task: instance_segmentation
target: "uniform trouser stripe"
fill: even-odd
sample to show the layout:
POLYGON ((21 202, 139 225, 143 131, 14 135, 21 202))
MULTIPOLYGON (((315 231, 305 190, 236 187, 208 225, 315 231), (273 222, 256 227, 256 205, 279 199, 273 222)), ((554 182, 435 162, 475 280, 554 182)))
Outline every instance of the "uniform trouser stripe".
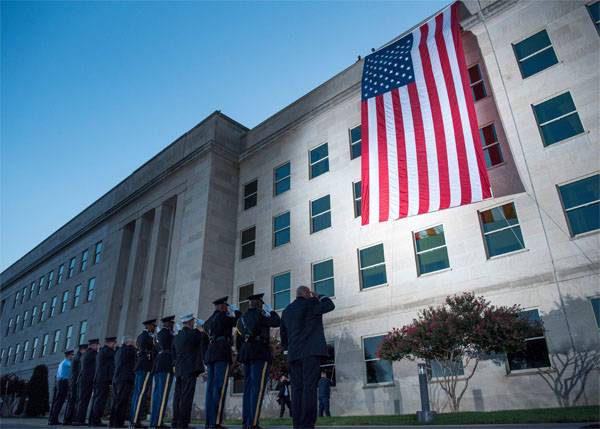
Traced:
POLYGON ((261 381, 259 393, 257 399, 256 409, 253 422, 253 426, 257 426, 259 419, 261 410, 265 387, 266 375, 268 366, 268 362, 264 362, 262 371, 261 376, 261 381))
POLYGON ((225 394, 227 387, 227 383, 229 368, 229 363, 226 367, 225 372, 223 384, 221 389, 219 401, 217 414, 216 419, 216 423, 220 425, 222 418, 222 414, 224 402, 225 394))
POLYGON ((165 383, 163 389, 162 401, 161 402, 159 415, 158 419, 157 426, 161 426, 163 421, 164 411, 166 407, 169 389, 170 377, 171 374, 167 373, 167 375, 165 383))
POLYGON ((136 409, 133 422, 130 423, 135 424, 138 422, 138 417, 141 406, 141 402, 145 394, 146 389, 148 380, 151 372, 147 372, 144 379, 144 384, 143 382, 142 388, 139 394, 136 406, 136 409))

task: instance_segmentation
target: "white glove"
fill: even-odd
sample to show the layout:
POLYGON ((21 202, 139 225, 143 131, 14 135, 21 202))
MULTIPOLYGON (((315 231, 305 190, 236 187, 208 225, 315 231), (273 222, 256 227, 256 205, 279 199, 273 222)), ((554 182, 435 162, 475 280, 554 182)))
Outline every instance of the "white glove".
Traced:
POLYGON ((196 319, 195 322, 195 327, 198 328, 202 327, 204 324, 204 320, 200 319, 196 319))
POLYGON ((270 317, 272 315, 270 314, 273 310, 272 307, 268 304, 263 304, 263 311, 266 317, 270 317))
POLYGON ((229 310, 233 312, 238 311, 239 311, 239 308, 234 304, 229 304, 228 309, 229 307, 229 310))
POLYGON ((180 323, 176 323, 175 326, 175 331, 176 333, 180 331, 182 329, 182 325, 180 323))

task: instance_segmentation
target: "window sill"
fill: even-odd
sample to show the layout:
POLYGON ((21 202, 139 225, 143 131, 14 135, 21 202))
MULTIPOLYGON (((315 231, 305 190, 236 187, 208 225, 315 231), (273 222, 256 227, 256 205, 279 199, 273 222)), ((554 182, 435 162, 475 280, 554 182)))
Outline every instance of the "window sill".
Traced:
MULTIPOLYGON (((432 378, 428 380, 430 384, 438 384, 443 382, 443 377, 432 377, 432 378)), ((463 374, 463 375, 456 376, 458 381, 463 381, 467 380, 467 376, 463 374)))
POLYGON ((365 389, 371 389, 385 387, 391 387, 395 386, 395 383, 393 381, 391 382, 374 383, 370 384, 363 384, 362 388, 365 389))
POLYGON ((490 167, 486 167, 488 172, 498 168, 506 165, 506 161, 503 161, 499 163, 491 166, 490 167))
POLYGON ((283 244, 281 244, 277 246, 272 246, 272 250, 276 250, 279 249, 284 248, 291 245, 291 240, 283 244))
POLYGON ((313 235, 318 234, 324 231, 327 231, 333 228, 334 227, 330 226, 329 227, 321 229, 317 231, 313 232, 311 231, 310 235, 313 236, 313 235))
MULTIPOLYGON (((529 76, 525 77, 522 76, 522 78, 523 82, 524 82, 536 76, 538 76, 542 73, 548 70, 550 70, 558 66, 563 64, 563 61, 556 61, 558 62, 554 64, 529 76)), ((554 51, 556 56, 556 50, 555 52, 554 47, 552 44, 552 48, 554 51)))
POLYGON ((563 140, 558 141, 548 145, 544 144, 543 139, 542 140, 543 149, 546 150, 551 150, 551 148, 556 147, 562 146, 564 144, 581 137, 590 134, 590 130, 584 130, 584 131, 580 133, 567 138, 563 140))
POLYGON ((539 373, 539 372, 548 373, 555 372, 556 370, 554 368, 550 367, 543 367, 539 368, 531 368, 519 370, 512 370, 505 375, 508 377, 514 377, 531 375, 535 375, 539 373))
POLYGON ((530 250, 527 248, 523 248, 525 249, 521 249, 510 252, 503 254, 490 257, 488 257, 488 261, 491 261, 515 255, 522 253, 528 252, 530 250))
POLYGON ((366 292, 371 291, 375 289, 379 289, 381 288, 388 287, 389 285, 389 283, 385 283, 380 285, 374 286, 367 288, 362 288, 361 287, 360 292, 366 292))
POLYGON ((448 267, 448 268, 438 270, 418 275, 418 278, 429 277, 437 274, 441 274, 447 272, 452 271, 452 267, 448 267))
POLYGON ((580 238, 583 238, 595 235, 600 233, 600 229, 596 229, 596 230, 589 231, 572 236, 571 235, 571 240, 576 240, 580 238))

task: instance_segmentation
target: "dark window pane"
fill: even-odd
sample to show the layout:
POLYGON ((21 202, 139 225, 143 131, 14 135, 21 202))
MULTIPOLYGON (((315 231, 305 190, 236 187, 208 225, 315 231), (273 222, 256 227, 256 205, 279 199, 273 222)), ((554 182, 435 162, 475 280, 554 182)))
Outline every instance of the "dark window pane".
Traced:
POLYGON ((591 298, 591 303, 593 310, 596 322, 598 327, 600 328, 600 298, 593 298, 592 300, 591 298))
POLYGON ((257 180, 255 180, 245 185, 244 192, 244 193, 246 196, 257 192, 257 180))
POLYGON ((547 146, 584 132, 583 126, 577 113, 575 113, 545 125, 541 126, 541 132, 544 145, 547 146))
POLYGON ((384 336, 383 335, 379 336, 369 337, 363 339, 364 349, 364 360, 374 359, 378 359, 377 352, 379 346, 383 340, 384 336))
POLYGON ((445 269, 449 267, 449 263, 447 251, 447 247, 443 247, 438 249, 419 254, 418 257, 419 269, 419 273, 423 274, 440 270, 445 269))
POLYGON ((515 53, 518 59, 522 59, 550 45, 551 43, 548 35, 546 30, 542 30, 534 35, 514 45, 515 53))
POLYGON ((257 194, 254 194, 244 199, 244 210, 246 210, 255 206, 256 206, 257 202, 257 194))
POLYGON ((487 95, 484 83, 482 81, 472 86, 472 91, 474 99, 474 101, 477 101, 483 98, 487 95))
POLYGON ((290 179, 289 177, 275 184, 275 195, 278 195, 290 190, 291 178, 290 179))
POLYGON ((569 209, 580 205, 599 200, 600 198, 600 175, 596 174, 596 175, 571 183, 559 187, 562 199, 565 209, 569 209))
POLYGON ((254 255, 255 253, 255 242, 251 242, 242 246, 242 251, 241 258, 243 259, 254 255))
POLYGON ((515 251, 524 248, 524 243, 520 228, 518 226, 489 234, 485 236, 486 245, 488 250, 488 256, 491 257, 515 251))
POLYGON ((600 229, 600 206, 599 202, 594 204, 575 209, 567 212, 568 221, 573 235, 581 234, 590 231, 600 229))
POLYGON ((290 295, 289 291, 286 292, 278 293, 274 295, 274 309, 278 310, 281 309, 285 308, 290 302, 290 295))
POLYGON ((484 232, 489 232, 512 225, 518 224, 518 220, 515 208, 513 202, 505 205, 488 210, 480 213, 480 219, 481 217, 484 232))
POLYGON ((329 211, 328 213, 322 214, 317 216, 312 219, 312 231, 313 233, 331 227, 331 215, 329 211))
POLYGON ((569 92, 567 92, 558 96, 534 106, 533 107, 538 124, 542 124, 546 122, 576 110, 573 100, 569 92))
POLYGON ((496 144, 490 147, 489 147, 484 150, 484 154, 486 165, 488 168, 495 165, 499 164, 503 162, 503 157, 500 145, 496 144))
POLYGON ((367 378, 367 384, 381 383, 385 383, 392 382, 393 380, 392 363, 386 360, 380 360, 376 361, 370 361, 366 362, 367 378))
POLYGON ((283 165, 275 169, 275 180, 278 181, 290 175, 291 167, 290 163, 287 163, 283 165))
POLYGON ((313 164, 318 161, 328 156, 328 145, 324 144, 310 151, 310 163, 313 164))
POLYGON ((358 141, 361 140, 361 126, 357 126, 350 131, 351 138, 351 142, 353 143, 358 141))
POLYGON ((333 277, 333 260, 330 260, 319 263, 313 265, 313 277, 314 281, 318 281, 326 278, 333 277))
POLYGON ((385 265, 381 265, 374 267, 365 269, 361 271, 362 281, 362 288, 365 289, 387 283, 387 279, 386 274, 385 265))
POLYGON ((361 156, 361 143, 359 142, 360 143, 356 143, 351 146, 351 159, 354 159, 361 156))
POLYGON ((550 367, 550 363, 545 338, 534 339, 526 341, 526 345, 525 350, 515 353, 508 353, 507 356, 510 370, 522 370, 524 369, 550 367))
POLYGON ((285 229, 275 233, 274 242, 274 247, 278 247, 279 246, 287 243, 290 242, 290 229, 285 229))
POLYGON ((484 147, 489 145, 495 142, 497 142, 497 137, 495 128, 494 124, 491 124, 487 126, 480 129, 480 133, 482 144, 484 147))
POLYGON ((248 242, 251 241, 255 240, 255 226, 244 231, 242 231, 242 235, 241 239, 243 244, 248 242))
POLYGON ((385 262, 384 255, 384 249, 383 244, 379 244, 365 249, 360 250, 360 264, 361 268, 385 262))
POLYGON ((354 183, 354 197, 356 198, 360 198, 362 194, 361 184, 360 180, 359 182, 354 183))
POLYGON ((480 68, 478 64, 476 64, 468 69, 468 72, 470 83, 474 83, 479 81, 483 79, 482 78, 480 68))
POLYGON ((316 293, 330 297, 334 296, 335 295, 334 290, 334 280, 332 277, 331 279, 315 282, 314 288, 316 293))
POLYGON ((289 289, 290 287, 290 273, 286 273, 281 275, 274 277, 273 282, 273 290, 274 292, 278 292, 289 289))
POLYGON ((329 162, 328 158, 323 160, 322 160, 311 166, 311 178, 314 178, 328 171, 329 171, 329 162))
POLYGON ((449 376, 453 374, 458 375, 464 375, 464 369, 462 361, 460 360, 455 361, 449 365, 442 365, 440 361, 434 360, 428 362, 430 366, 431 376, 432 378, 440 377, 449 376))
POLYGON ((235 394, 239 394, 244 393, 244 379, 243 375, 239 374, 235 374, 233 378, 233 393, 235 394))
POLYGON ((330 210, 330 196, 328 195, 313 201, 311 203, 312 208, 311 211, 312 216, 315 216, 328 210, 330 210))
POLYGON ((535 74, 559 62, 558 61, 554 49, 551 47, 523 61, 519 62, 519 64, 523 78, 526 78, 535 74))
POLYGON ((254 289, 253 284, 251 284, 244 286, 240 287, 239 292, 239 302, 244 301, 248 299, 248 297, 252 295, 254 289))
POLYGON ((290 213, 286 212, 274 218, 274 228, 276 231, 290 226, 290 213))
POLYGON ((445 238, 442 224, 435 227, 420 231, 415 233, 415 236, 417 251, 421 252, 422 251, 445 245, 445 238))

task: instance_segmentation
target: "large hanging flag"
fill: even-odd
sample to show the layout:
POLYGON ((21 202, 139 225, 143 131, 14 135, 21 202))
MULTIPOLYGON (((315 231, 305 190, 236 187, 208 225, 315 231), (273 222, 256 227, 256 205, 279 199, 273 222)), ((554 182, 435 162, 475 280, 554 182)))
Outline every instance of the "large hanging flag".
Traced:
POLYGON ((457 13, 458 4, 455 3, 408 35, 366 57, 363 70, 361 111, 362 117, 362 224, 377 223, 481 201, 492 196, 482 150, 473 100, 469 84, 457 13))

